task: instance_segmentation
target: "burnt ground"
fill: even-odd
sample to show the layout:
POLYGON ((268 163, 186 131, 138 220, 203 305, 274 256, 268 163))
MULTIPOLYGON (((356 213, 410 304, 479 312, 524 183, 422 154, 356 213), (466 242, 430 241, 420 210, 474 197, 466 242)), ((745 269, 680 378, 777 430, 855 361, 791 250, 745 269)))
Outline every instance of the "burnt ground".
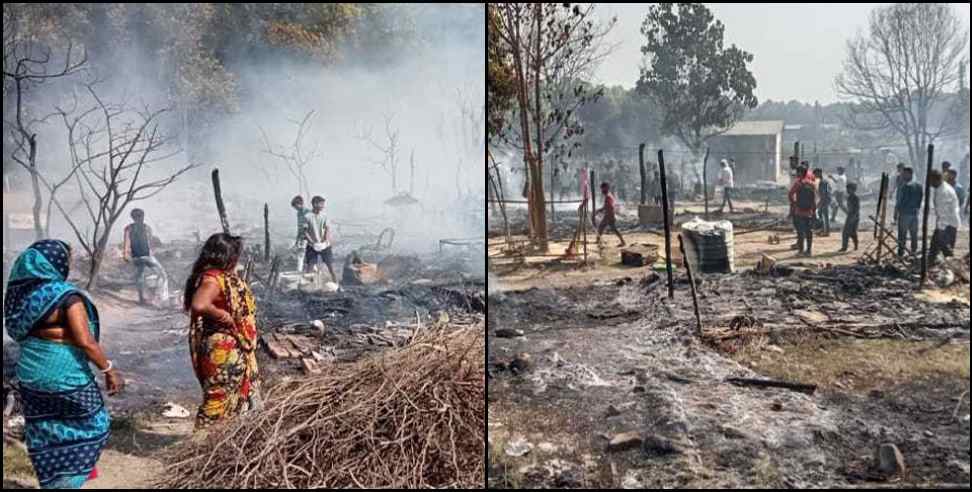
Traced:
POLYGON ((956 288, 965 301, 932 302, 928 293, 919 293, 908 274, 856 266, 798 267, 782 278, 758 277, 751 273, 702 277, 699 285, 703 315, 709 337, 703 342, 697 335, 687 281, 679 275, 674 301, 668 300, 663 280, 644 285, 641 276, 586 285, 499 292, 490 298, 489 481, 490 488, 668 488, 672 487, 723 488, 774 487, 798 488, 969 483, 969 310, 967 285, 956 288), (905 476, 887 480, 874 471, 874 452, 885 442, 899 446, 909 470, 905 476), (820 386, 813 396, 788 390, 739 387, 724 383, 727 378, 769 378, 820 386), (634 431, 644 444, 626 451, 607 451, 610 437, 634 431), (712 336, 731 336, 733 320, 748 320, 760 334, 715 341, 712 336), (496 338, 496 329, 522 329, 524 337, 496 338), (515 448, 526 443, 529 453, 519 457, 515 448))

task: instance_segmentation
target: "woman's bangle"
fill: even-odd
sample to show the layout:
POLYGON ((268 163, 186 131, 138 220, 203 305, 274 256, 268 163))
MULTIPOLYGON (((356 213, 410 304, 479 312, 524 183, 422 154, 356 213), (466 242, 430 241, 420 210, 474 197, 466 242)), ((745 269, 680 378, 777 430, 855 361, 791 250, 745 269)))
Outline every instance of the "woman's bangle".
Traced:
POLYGON ((109 359, 107 369, 103 370, 99 370, 102 374, 106 374, 110 372, 114 369, 113 364, 114 363, 110 360, 109 359))

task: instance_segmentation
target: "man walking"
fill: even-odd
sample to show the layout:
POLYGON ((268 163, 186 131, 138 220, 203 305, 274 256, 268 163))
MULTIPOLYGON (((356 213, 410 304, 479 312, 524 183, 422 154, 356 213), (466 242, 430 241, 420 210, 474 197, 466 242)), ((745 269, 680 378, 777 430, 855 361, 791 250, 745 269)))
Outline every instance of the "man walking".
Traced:
POLYGON ((945 258, 953 257, 956 241, 957 231, 961 221, 960 216, 960 207, 957 195, 953 187, 944 180, 941 172, 933 170, 929 176, 930 186, 934 189, 932 201, 936 217, 936 228, 932 240, 932 245, 929 255, 929 260, 934 264, 939 263, 938 254, 942 253, 945 258))
POLYGON ((624 247, 626 244, 623 237, 617 228, 616 223, 616 214, 617 202, 615 197, 610 190, 610 184, 606 182, 601 184, 601 190, 604 197, 604 204, 602 208, 595 212, 595 216, 603 213, 604 215, 598 228, 597 241, 599 243, 606 228, 610 227, 613 233, 617 235, 621 243, 620 246, 624 247))
POLYGON ((895 211, 898 225, 898 256, 904 256, 909 234, 911 242, 911 254, 917 254, 919 217, 924 193, 920 184, 913 182, 913 169, 909 167, 904 167, 901 174, 897 191, 895 211))
POLYGON ((734 178, 733 171, 728 161, 722 159, 721 164, 722 168, 720 172, 719 182, 723 189, 724 196, 722 204, 719 210, 720 215, 724 209, 728 203, 730 213, 734 212, 732 198, 734 187, 734 178))
POLYGON ((134 223, 128 225, 124 231, 123 258, 125 262, 132 262, 135 267, 135 281, 140 305, 146 305, 144 292, 145 282, 145 269, 151 269, 157 274, 161 283, 160 301, 164 304, 169 299, 169 289, 167 273, 159 262, 151 253, 151 240, 153 236, 151 228, 144 223, 145 215, 144 211, 140 209, 133 209, 130 215, 134 223))

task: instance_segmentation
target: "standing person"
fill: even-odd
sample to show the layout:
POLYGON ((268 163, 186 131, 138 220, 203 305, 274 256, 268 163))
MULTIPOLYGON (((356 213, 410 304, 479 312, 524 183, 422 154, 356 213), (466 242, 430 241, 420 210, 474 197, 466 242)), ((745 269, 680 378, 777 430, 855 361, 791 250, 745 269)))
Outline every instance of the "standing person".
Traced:
POLYGON ((4 301, 4 319, 7 332, 20 346, 20 356, 16 370, 26 420, 25 433, 28 452, 41 488, 80 488, 90 479, 97 477, 96 465, 110 434, 110 417, 91 366, 95 366, 104 377, 108 395, 113 396, 123 391, 124 381, 100 346, 100 325, 98 312, 89 296, 67 281, 72 257, 72 250, 65 242, 48 240, 32 244, 15 262, 4 301))
POLYGON ((189 339, 192 365, 203 392, 203 401, 196 416, 195 431, 204 430, 217 423, 260 407, 258 386, 259 376, 256 354, 259 336, 257 329, 255 300, 247 283, 237 275, 236 268, 244 245, 240 237, 219 233, 210 237, 205 244, 186 283, 183 307, 190 316, 190 330, 189 339))
POLYGON ((860 214, 860 199, 857 195, 857 185, 854 183, 848 183, 846 189, 847 193, 846 208, 846 219, 844 225, 842 236, 842 247, 838 252, 843 253, 848 251, 849 241, 853 240, 854 246, 854 250, 857 251, 859 246, 858 233, 860 214))
POLYGON ((936 228, 932 240, 932 245, 928 259, 934 263, 938 263, 938 254, 942 253, 945 258, 953 257, 958 228, 961 222, 960 213, 960 207, 957 195, 953 187, 944 180, 941 172, 933 170, 929 177, 930 186, 934 189, 932 200, 936 217, 936 228))
POLYGON ((818 185, 818 190, 819 202, 817 210, 817 218, 820 222, 823 228, 822 237, 828 237, 830 233, 830 208, 832 201, 832 185, 829 179, 824 176, 823 170, 818 168, 814 170, 814 175, 818 185))
POLYGON ((319 270, 321 262, 325 265, 335 284, 339 282, 333 269, 333 251, 330 242, 331 234, 324 209, 326 201, 323 197, 315 196, 312 200, 312 210, 305 215, 306 226, 305 235, 307 242, 305 253, 305 273, 319 270))
POLYGON ((966 189, 959 184, 957 180, 957 173, 953 168, 943 174, 945 182, 952 186, 956 193, 958 200, 960 211, 966 202, 966 189))
POLYGON ((134 209, 131 213, 132 223, 125 228, 124 233, 123 258, 125 262, 131 261, 135 267, 135 280, 138 293, 139 304, 146 304, 144 293, 145 269, 151 269, 159 276, 161 283, 161 303, 167 303, 169 296, 169 289, 167 273, 161 264, 151 253, 151 240, 153 236, 151 228, 144 223, 145 215, 144 211, 140 209, 134 209))
MULTIPOLYGON (((895 197, 899 196, 900 189, 906 182, 904 179, 904 174, 906 167, 902 162, 897 165, 897 171, 894 179, 892 192, 895 197)), ((897 199, 896 201, 892 215, 893 217, 892 224, 897 223, 898 218, 900 215, 897 205, 897 199)), ((912 178, 913 176, 913 168, 912 170, 912 178)))
POLYGON ((734 189, 734 173, 728 161, 722 159, 721 164, 722 168, 720 172, 719 182, 723 189, 724 196, 722 205, 720 207, 719 212, 721 215, 727 203, 731 214, 734 210, 732 200, 732 196, 734 189))
POLYGON ((848 182, 845 173, 845 168, 839 166, 836 170, 836 174, 832 174, 831 177, 834 186, 833 193, 835 205, 832 213, 831 222, 835 221, 839 211, 843 211, 845 215, 848 214, 848 210, 845 205, 845 199, 847 186, 848 182))
POLYGON ((918 242, 919 215, 924 195, 921 185, 913 181, 913 169, 905 166, 899 179, 899 186, 897 192, 895 210, 898 227, 898 256, 904 256, 909 234, 911 241, 911 254, 917 254, 918 242))
POLYGON ((791 188, 788 195, 797 232, 798 238, 797 246, 798 256, 807 257, 812 256, 813 236, 813 221, 816 216, 817 196, 816 180, 813 173, 806 167, 801 166, 797 171, 800 176, 791 188))
POLYGON ((610 192, 610 183, 604 182, 600 186, 604 199, 604 203, 603 207, 595 212, 595 216, 603 213, 604 215, 598 227, 597 241, 600 242, 602 235, 606 228, 610 227, 617 236, 621 242, 620 246, 624 247, 626 244, 623 237, 617 228, 616 221, 617 202, 615 196, 610 192))
POLYGON ((662 203, 661 180, 660 176, 660 172, 656 170, 653 174, 654 179, 651 182, 649 186, 649 191, 653 201, 656 206, 660 206, 662 203))
POLYGON ((305 207, 305 203, 302 196, 295 196, 291 202, 292 208, 296 211, 297 217, 297 230, 294 248, 296 252, 297 272, 304 272, 304 263, 306 254, 307 242, 305 235, 307 225, 306 216, 312 211, 305 207))

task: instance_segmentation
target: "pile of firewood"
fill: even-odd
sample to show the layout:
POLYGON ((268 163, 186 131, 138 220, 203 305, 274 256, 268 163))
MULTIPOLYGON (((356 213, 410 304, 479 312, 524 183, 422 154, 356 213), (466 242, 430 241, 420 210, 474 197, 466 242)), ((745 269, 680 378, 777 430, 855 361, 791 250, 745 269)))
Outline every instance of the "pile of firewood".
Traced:
POLYGON ((260 488, 367 488, 374 489, 449 488, 481 488, 485 480, 485 341, 482 325, 475 329, 454 330, 442 325, 419 332, 409 345, 353 364, 329 364, 320 374, 265 389, 266 408, 229 423, 176 448, 166 460, 170 464, 159 487, 186 489, 216 488, 235 489, 260 488))

